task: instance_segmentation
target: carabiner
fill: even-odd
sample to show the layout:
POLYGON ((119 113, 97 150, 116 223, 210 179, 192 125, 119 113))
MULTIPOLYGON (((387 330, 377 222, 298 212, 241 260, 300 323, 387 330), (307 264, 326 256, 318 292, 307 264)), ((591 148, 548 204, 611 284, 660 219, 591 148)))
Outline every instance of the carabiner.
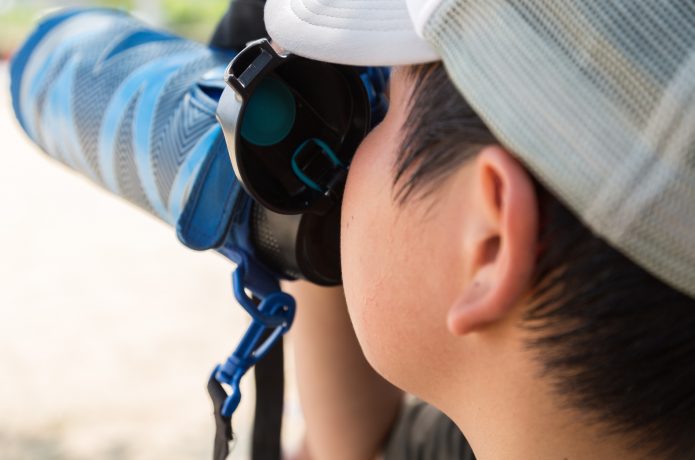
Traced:
POLYGON ((227 359, 223 365, 218 365, 213 373, 218 382, 230 385, 231 390, 222 407, 222 415, 229 418, 237 407, 241 400, 240 381, 249 369, 265 356, 268 351, 290 328, 294 317, 296 306, 294 299, 286 293, 279 291, 268 294, 258 303, 248 296, 245 291, 246 258, 242 258, 241 262, 233 274, 233 287, 236 299, 251 316, 252 320, 246 332, 234 351, 227 359), (270 335, 263 340, 264 333, 272 328, 270 335))

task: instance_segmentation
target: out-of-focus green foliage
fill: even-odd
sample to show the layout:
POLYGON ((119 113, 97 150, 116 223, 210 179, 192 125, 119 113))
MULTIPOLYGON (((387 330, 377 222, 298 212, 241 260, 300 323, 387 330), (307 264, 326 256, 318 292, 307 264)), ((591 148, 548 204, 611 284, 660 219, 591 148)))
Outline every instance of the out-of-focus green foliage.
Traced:
POLYGON ((131 10, 134 4, 133 0, 93 0, 84 3, 100 6, 110 7, 131 10))
POLYGON ((37 12, 33 9, 25 6, 18 6, 5 11, 0 11, 0 59, 9 55, 10 53, 24 37, 29 29, 30 25, 34 20, 37 12))
MULTIPOLYGON (((148 0, 149 5, 158 4, 160 19, 163 23, 157 25, 194 40, 205 42, 209 39, 217 23, 224 13, 230 0, 148 0)), ((38 18, 48 9, 55 9, 61 7, 61 2, 48 0, 44 1, 26 2, 18 0, 9 3, 10 7, 3 8, 3 2, 0 0, 0 59, 9 56, 23 40, 35 25, 38 18)), ((104 6, 130 10, 136 9, 138 5, 138 0, 85 0, 82 5, 104 6)), ((74 1, 65 4, 74 5, 74 1)))
POLYGON ((167 25, 174 31, 189 38, 204 42, 208 40, 213 31, 215 26, 226 10, 229 0, 162 0, 160 1, 167 25))

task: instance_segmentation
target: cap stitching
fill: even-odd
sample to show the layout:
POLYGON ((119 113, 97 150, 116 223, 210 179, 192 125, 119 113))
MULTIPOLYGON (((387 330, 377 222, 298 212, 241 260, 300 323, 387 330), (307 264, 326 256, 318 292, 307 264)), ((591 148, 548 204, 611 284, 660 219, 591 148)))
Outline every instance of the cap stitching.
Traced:
MULTIPOLYGON (((400 28, 395 26, 389 27, 384 27, 384 21, 403 21, 403 18, 381 18, 378 24, 383 27, 376 28, 352 28, 341 26, 321 24, 313 22, 306 18, 296 9, 296 2, 299 1, 307 10, 312 16, 321 16, 340 20, 349 21, 351 18, 348 18, 326 14, 318 14, 305 5, 302 0, 294 0, 290 2, 290 7, 298 20, 315 27, 320 27, 328 29, 334 29, 354 31, 378 32, 389 31, 409 31, 414 30, 410 27, 406 28, 400 28)), ((359 18, 363 20, 371 20, 371 18, 359 18)), ((373 21, 377 21, 376 17, 373 21)))
MULTIPOLYGON (((402 21, 406 18, 409 22, 411 21, 405 10, 406 15, 400 18, 381 18, 363 17, 357 18, 337 16, 321 12, 319 13, 315 11, 312 6, 308 5, 305 0, 295 0, 290 2, 293 4, 299 1, 305 9, 314 15, 336 19, 347 20, 357 19, 367 21, 402 21)), ((348 11, 362 11, 367 10, 364 8, 352 8, 336 7, 325 4, 322 5, 332 9, 348 11)), ((385 11, 398 12, 404 10, 396 10, 384 8, 369 8, 372 10, 385 11)))
MULTIPOLYGON (((364 10, 366 9, 382 11, 399 11, 393 9, 389 7, 375 7, 375 5, 368 1, 364 0, 341 0, 344 2, 361 2, 365 4, 365 5, 369 4, 369 6, 357 7, 359 6, 349 6, 345 7, 341 6, 335 6, 330 4, 322 3, 324 5, 331 8, 349 10, 364 10)), ((381 4, 382 3, 389 3, 395 5, 399 5, 403 3, 399 1, 389 1, 385 2, 382 0, 381 4)))

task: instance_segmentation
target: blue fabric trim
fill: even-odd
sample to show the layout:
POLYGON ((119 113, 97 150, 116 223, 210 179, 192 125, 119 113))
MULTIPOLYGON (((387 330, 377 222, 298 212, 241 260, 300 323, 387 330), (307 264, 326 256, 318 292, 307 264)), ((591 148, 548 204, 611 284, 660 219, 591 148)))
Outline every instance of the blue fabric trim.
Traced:
POLYGON ((228 155, 225 142, 221 130, 217 129, 214 142, 202 165, 194 183, 191 187, 185 206, 176 224, 177 236, 181 242, 190 248, 198 250, 204 250, 219 247, 224 243, 233 213, 238 206, 244 204, 238 202, 242 191, 240 186, 235 177, 228 155))

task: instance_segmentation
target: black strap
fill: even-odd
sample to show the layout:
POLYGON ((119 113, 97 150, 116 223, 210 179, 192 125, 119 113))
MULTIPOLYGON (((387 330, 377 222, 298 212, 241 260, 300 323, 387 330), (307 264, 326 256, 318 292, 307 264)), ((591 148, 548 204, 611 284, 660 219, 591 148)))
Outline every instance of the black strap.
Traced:
POLYGON ((252 460, 281 460, 281 434, 284 391, 284 357, 283 342, 281 338, 264 358, 255 365, 256 401, 252 448, 252 460))
MULTIPOLYGON (((252 447, 252 460, 281 460, 281 432, 284 392, 284 357, 283 342, 281 338, 264 358, 255 365, 256 395, 256 403, 252 447)), ((234 50, 242 50, 247 42, 267 36, 263 20, 263 11, 266 0, 232 0, 226 13, 219 23, 210 41, 210 45, 215 47, 234 50)), ((207 387, 214 404, 216 427, 213 460, 225 460, 229 452, 229 443, 233 438, 231 419, 221 416, 221 408, 227 396, 226 391, 212 375, 207 387)))
MULTIPOLYGON (((281 435, 284 392, 284 351, 283 342, 281 338, 269 351, 264 358, 254 366, 256 389, 256 402, 251 455, 252 460, 281 460, 281 435)), ((214 441, 213 460, 226 460, 229 453, 229 444, 234 438, 230 417, 226 417, 221 414, 222 407, 228 395, 226 391, 216 379, 214 372, 210 377, 207 386, 208 392, 212 400, 216 427, 216 432, 214 441)))
POLYGON ((207 390, 213 402, 213 406, 216 428, 216 432, 214 442, 213 460, 226 460, 229 453, 229 443, 233 438, 233 434, 231 426, 231 418, 221 415, 222 407, 227 397, 227 393, 220 383, 215 378, 215 373, 212 373, 207 384, 207 390))

